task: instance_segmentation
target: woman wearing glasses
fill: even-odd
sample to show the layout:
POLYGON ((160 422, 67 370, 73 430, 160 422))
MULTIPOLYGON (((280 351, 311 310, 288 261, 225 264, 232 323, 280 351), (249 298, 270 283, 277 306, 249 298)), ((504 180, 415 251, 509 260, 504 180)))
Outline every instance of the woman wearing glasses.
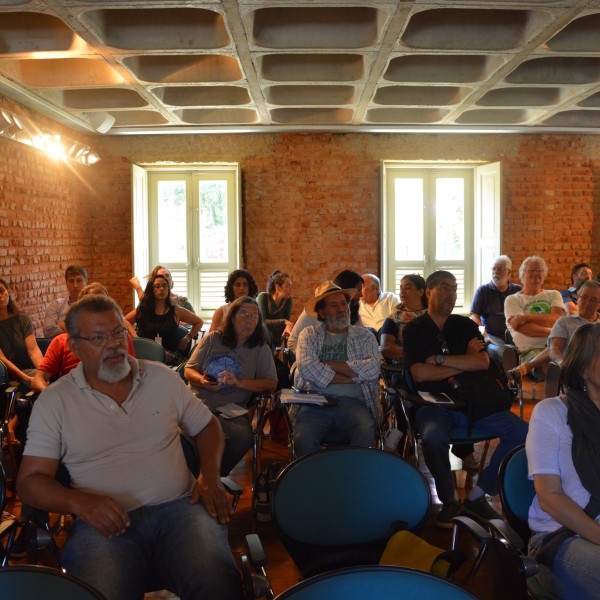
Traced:
POLYGON ((222 325, 217 331, 210 332, 195 349, 187 364, 184 373, 193 391, 219 419, 225 435, 225 448, 221 466, 221 475, 227 475, 252 446, 253 438, 248 404, 253 393, 274 392, 277 384, 277 375, 272 354, 266 339, 262 316, 256 301, 247 295, 232 302, 222 325))
POLYGON ((169 280, 163 275, 155 275, 149 279, 143 296, 137 308, 126 315, 126 321, 136 325, 138 336, 152 339, 163 345, 166 355, 166 364, 173 366, 178 365, 186 359, 186 351, 191 341, 201 328, 203 323, 202 319, 192 312, 178 305, 174 305, 171 298, 169 280), (181 337, 179 325, 180 322, 190 325, 191 329, 185 336, 181 337))

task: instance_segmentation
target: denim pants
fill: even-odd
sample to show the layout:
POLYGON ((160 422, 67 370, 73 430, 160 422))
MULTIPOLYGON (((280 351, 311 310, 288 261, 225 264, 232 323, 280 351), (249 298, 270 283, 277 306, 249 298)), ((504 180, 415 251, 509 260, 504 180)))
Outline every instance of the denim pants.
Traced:
MULTIPOLYGON (((421 435, 423 455, 427 466, 435 482, 437 493, 441 502, 446 505, 455 501, 456 495, 448 453, 450 441, 450 433, 453 426, 467 426, 467 418, 464 413, 435 406, 423 406, 417 410, 416 421, 417 429, 421 435)), ((515 447, 524 443, 528 429, 527 423, 509 411, 502 411, 478 420, 475 424, 478 430, 501 439, 493 454, 489 465, 483 472, 478 482, 479 487, 492 496, 498 494, 498 471, 500 463, 506 454, 515 447)))
MULTIPOLYGON (((600 599, 600 546, 578 536, 573 536, 561 544, 555 556, 552 570, 541 565, 540 570, 536 577, 541 585, 563 600, 600 599)), ((539 547, 546 533, 535 534, 529 541, 529 554, 534 554, 539 547)))
POLYGON ((214 600, 219 598, 237 600, 242 597, 240 576, 228 544, 227 528, 211 517, 201 503, 190 505, 188 497, 163 504, 140 508, 129 513, 131 524, 124 534, 108 539, 81 519, 75 520, 64 549, 63 560, 66 571, 87 582, 99 591, 109 600, 142 600, 146 591, 166 588, 180 596, 181 600, 214 600))
POLYGON ((363 401, 355 398, 338 398, 334 406, 315 406, 303 405, 300 409, 294 422, 293 430, 295 453, 299 457, 321 449, 321 444, 329 435, 335 435, 337 440, 343 443, 347 443, 353 446, 370 447, 374 446, 374 420, 363 401))

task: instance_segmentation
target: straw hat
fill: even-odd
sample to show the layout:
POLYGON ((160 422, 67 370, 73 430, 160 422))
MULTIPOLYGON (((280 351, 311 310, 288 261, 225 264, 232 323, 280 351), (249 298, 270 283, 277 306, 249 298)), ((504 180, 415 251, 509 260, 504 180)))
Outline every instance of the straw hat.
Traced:
POLYGON ((355 288, 343 289, 330 280, 327 280, 318 286, 315 290, 315 296, 305 304, 305 309, 306 313, 312 316, 318 316, 315 307, 321 300, 332 294, 341 292, 351 299, 356 295, 357 291, 355 288))

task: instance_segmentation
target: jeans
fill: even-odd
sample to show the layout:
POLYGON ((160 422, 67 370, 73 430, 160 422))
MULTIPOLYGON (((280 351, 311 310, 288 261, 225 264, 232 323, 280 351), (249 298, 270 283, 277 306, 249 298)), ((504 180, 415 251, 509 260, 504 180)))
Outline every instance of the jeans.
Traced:
MULTIPOLYGON (((450 433, 453 426, 467 426, 467 418, 464 413, 435 406, 424 406, 418 409, 416 417, 416 426, 421 435, 424 459, 434 479, 439 499, 445 505, 454 502, 456 497, 448 452, 450 441, 450 433)), ((500 463, 506 454, 515 447, 524 443, 528 429, 527 423, 509 411, 502 411, 480 419, 475 424, 478 430, 491 436, 500 438, 500 442, 492 456, 488 467, 483 471, 478 482, 479 487, 492 496, 498 494, 498 471, 500 463)))
MULTIPOLYGON (((600 571, 597 567, 600 563, 600 546, 575 535, 562 543, 555 555, 552 571, 541 564, 537 578, 540 584, 545 588, 551 591, 562 600, 576 600, 600 598, 600 571)), ((532 536, 529 543, 530 553, 534 555, 546 534, 545 532, 532 536)))
POLYGON ((219 598, 235 600, 242 598, 240 576, 228 544, 227 528, 209 515, 202 504, 189 505, 189 496, 181 499, 159 505, 140 508, 129 513, 131 524, 124 534, 108 539, 81 519, 75 519, 64 550, 63 559, 67 571, 92 585, 109 600, 142 600, 146 591, 166 588, 180 596, 182 600, 213 600, 219 598))
POLYGON ((221 464, 221 476, 227 476, 231 471, 242 459, 248 451, 253 445, 253 435, 251 423, 248 415, 244 415, 232 418, 226 418, 221 415, 216 415, 219 421, 225 437, 225 446, 221 464))
POLYGON ((347 443, 353 446, 370 447, 374 446, 374 420, 363 401, 355 398, 338 398, 334 406, 316 406, 302 405, 296 417, 293 430, 295 453, 299 457, 321 449, 321 444, 328 435, 334 435, 343 443, 347 443))

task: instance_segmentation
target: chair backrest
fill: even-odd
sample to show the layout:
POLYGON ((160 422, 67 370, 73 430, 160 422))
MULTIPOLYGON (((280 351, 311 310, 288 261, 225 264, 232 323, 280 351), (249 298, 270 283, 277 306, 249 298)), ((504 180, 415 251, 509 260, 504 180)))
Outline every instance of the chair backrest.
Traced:
POLYGON ((377 562, 387 541, 399 524, 414 532, 419 531, 427 518, 431 502, 429 486, 419 470, 396 455, 374 449, 344 446, 332 448, 305 456, 289 464, 279 476, 274 487, 272 502, 273 520, 283 542, 303 576, 351 564, 366 564, 377 562), (346 548, 355 555, 350 560, 346 548), (359 548, 364 545, 364 556, 359 548))
POLYGON ((558 396, 559 392, 560 384, 560 367, 556 362, 551 361, 548 365, 544 383, 544 398, 548 398, 558 396))
POLYGON ((29 565, 4 567, 0 569, 0 585, 2 600, 22 600, 26 598, 43 598, 47 600, 105 600, 105 597, 86 583, 57 569, 53 569, 46 567, 29 565))
POLYGON ((499 469, 499 489, 501 501, 508 522, 525 542, 531 536, 528 524, 528 511, 535 495, 534 483, 528 477, 528 468, 525 448, 522 444, 505 456, 499 469))
POLYGON ((349 569, 341 569, 313 577, 296 585, 277 597, 277 600, 368 600, 378 598, 405 600, 421 598, 442 598, 446 600, 476 600, 476 596, 448 580, 420 571, 396 567, 362 566, 349 569))
POLYGON ((154 341, 147 338, 137 337, 139 338, 132 338, 132 340, 137 359, 152 360, 165 363, 166 359, 165 351, 162 345, 154 341))
POLYGON ((180 376, 184 383, 188 384, 188 382, 185 376, 185 369, 187 365, 187 360, 185 360, 177 366, 176 371, 180 376))
POLYGON ((37 337, 36 340, 38 346, 43 356, 46 352, 52 340, 52 338, 42 337, 37 337))

